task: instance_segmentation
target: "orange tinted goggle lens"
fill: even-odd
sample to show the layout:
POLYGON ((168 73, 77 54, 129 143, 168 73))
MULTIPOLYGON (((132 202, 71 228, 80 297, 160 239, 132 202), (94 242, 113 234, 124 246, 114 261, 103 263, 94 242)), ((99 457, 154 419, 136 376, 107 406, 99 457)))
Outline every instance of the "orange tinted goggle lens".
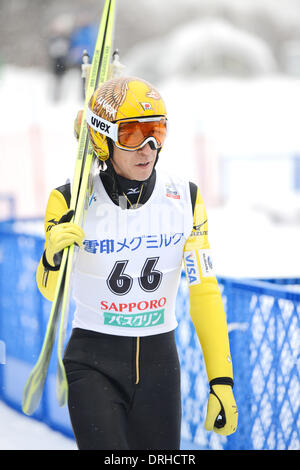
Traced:
POLYGON ((167 130, 167 119, 162 119, 157 121, 127 121, 118 123, 118 143, 123 146, 127 148, 137 148, 142 145, 145 140, 150 137, 154 137, 157 142, 158 147, 162 146, 166 136, 167 130))

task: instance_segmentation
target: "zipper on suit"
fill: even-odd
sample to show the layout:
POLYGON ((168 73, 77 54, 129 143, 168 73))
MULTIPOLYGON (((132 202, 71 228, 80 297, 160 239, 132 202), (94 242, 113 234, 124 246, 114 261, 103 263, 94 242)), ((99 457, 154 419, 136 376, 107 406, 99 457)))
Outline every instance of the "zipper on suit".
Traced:
POLYGON ((135 384, 137 385, 139 382, 140 377, 139 372, 139 364, 140 346, 140 337, 137 337, 136 340, 136 379, 135 384))

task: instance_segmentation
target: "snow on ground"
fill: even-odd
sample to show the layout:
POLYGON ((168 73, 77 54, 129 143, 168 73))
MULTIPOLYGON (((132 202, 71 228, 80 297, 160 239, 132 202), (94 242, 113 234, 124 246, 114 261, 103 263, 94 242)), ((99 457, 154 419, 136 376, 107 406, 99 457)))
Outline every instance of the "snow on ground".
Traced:
MULTIPOLYGON (((0 400, 0 450, 68 450, 72 451, 77 450, 75 440, 67 437, 61 433, 53 430, 45 424, 24 415, 14 410, 0 400)), ((197 450, 198 447, 189 442, 181 441, 181 450, 197 450)))
POLYGON ((0 401, 0 450, 76 450, 77 448, 74 440, 69 438, 58 432, 52 430, 45 424, 31 418, 25 416, 10 408, 4 403, 0 401))

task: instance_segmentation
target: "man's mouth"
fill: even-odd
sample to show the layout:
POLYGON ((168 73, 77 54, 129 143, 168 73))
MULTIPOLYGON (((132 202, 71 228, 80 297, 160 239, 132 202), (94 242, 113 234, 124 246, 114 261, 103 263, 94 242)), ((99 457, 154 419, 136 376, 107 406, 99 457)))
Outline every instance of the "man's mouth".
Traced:
POLYGON ((138 163, 137 166, 144 168, 148 168, 146 167, 150 166, 151 162, 146 162, 142 163, 138 163))

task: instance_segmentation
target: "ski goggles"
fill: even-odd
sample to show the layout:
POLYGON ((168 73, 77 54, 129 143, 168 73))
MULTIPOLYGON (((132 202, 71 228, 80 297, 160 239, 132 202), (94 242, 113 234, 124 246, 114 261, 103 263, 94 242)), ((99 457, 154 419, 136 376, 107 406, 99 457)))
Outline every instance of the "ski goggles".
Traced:
POLYGON ((87 124, 94 130, 112 139, 118 147, 125 150, 134 151, 144 146, 147 142, 152 142, 157 150, 161 148, 165 140, 167 132, 167 119, 162 116, 139 118, 133 118, 121 120, 113 123, 100 117, 94 113, 88 107, 86 117, 87 124))

